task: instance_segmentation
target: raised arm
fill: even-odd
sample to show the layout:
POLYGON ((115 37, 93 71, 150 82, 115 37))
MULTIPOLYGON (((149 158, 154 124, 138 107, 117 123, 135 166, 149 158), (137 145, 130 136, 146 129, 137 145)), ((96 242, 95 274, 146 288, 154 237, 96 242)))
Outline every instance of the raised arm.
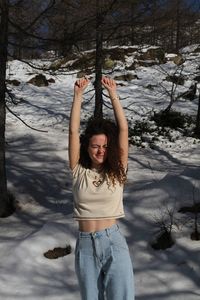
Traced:
POLYGON ((89 82, 90 81, 86 78, 81 78, 75 82, 74 89, 74 96, 72 105, 71 109, 69 125, 69 166, 72 170, 75 167, 79 160, 80 150, 80 139, 79 135, 80 125, 80 120, 81 106, 83 93, 89 82))
POLYGON ((119 131, 119 146, 121 153, 121 162, 126 170, 127 166, 128 156, 128 124, 122 107, 119 98, 117 94, 116 83, 114 80, 107 77, 102 77, 102 82, 103 86, 107 89, 113 108, 115 116, 116 121, 118 125, 119 131))

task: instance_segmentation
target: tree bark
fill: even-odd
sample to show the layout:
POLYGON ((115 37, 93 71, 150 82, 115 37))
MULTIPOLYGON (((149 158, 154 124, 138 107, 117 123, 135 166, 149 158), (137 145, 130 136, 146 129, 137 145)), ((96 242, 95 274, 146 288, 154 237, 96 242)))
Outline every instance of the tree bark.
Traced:
POLYGON ((180 10, 180 2, 181 1, 177 0, 176 5, 176 42, 175 49, 176 47, 176 51, 177 53, 180 47, 180 30, 181 26, 180 21, 181 23, 180 17, 181 19, 180 10))
POLYGON ((101 118, 103 115, 103 104, 102 89, 101 80, 102 76, 103 56, 103 37, 102 26, 103 18, 100 6, 100 0, 96 0, 96 49, 95 70, 95 104, 94 117, 97 118, 101 118))
POLYGON ((198 104, 198 108, 196 120, 195 134, 199 137, 200 137, 200 89, 199 91, 199 95, 198 104))
POLYGON ((11 214, 13 210, 11 202, 8 195, 7 186, 6 168, 5 155, 5 134, 6 112, 5 101, 6 83, 5 85, 6 77, 6 71, 7 55, 8 33, 8 0, 0 0, 0 8, 1 12, 0 19, 0 217, 5 217, 11 214))

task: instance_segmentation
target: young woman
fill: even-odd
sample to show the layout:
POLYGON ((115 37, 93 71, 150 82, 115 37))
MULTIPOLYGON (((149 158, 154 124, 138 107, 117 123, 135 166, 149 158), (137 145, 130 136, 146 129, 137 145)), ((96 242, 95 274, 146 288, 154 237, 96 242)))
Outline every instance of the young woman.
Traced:
POLYGON ((116 220, 124 216, 123 203, 123 188, 126 176, 128 153, 128 125, 119 99, 117 94, 115 81, 106 77, 102 77, 102 86, 107 90, 113 107, 116 123, 105 119, 91 119, 88 123, 87 127, 83 135, 79 136, 81 107, 83 93, 89 82, 88 78, 83 78, 76 81, 74 88, 74 97, 71 111, 69 129, 69 162, 73 177, 74 217, 78 221, 79 229, 79 234, 77 240, 75 254, 75 268, 79 283, 82 300, 134 300, 134 287, 133 270, 127 243, 120 231, 116 220))

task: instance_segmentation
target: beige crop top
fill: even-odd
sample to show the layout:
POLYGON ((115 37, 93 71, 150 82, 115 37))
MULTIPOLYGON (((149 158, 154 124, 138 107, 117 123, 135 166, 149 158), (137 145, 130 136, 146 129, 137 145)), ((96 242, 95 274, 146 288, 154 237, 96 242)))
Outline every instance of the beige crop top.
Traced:
POLYGON ((72 172, 73 178, 73 185, 74 207, 74 218, 77 220, 89 220, 117 218, 120 218, 124 216, 123 201, 123 186, 116 182, 115 186, 111 185, 113 184, 108 185, 108 178, 103 178, 101 174, 94 170, 84 168, 78 163, 72 172))

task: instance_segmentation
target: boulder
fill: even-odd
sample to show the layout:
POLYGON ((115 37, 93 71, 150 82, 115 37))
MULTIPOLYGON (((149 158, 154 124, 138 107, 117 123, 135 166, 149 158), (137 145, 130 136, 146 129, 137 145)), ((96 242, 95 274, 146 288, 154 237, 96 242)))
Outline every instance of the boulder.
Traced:
POLYGON ((74 69, 80 70, 84 70, 89 68, 93 68, 95 64, 95 52, 93 51, 89 52, 86 52, 80 55, 80 57, 79 57, 73 61, 71 63, 69 66, 66 66, 70 69, 68 70, 76 70, 74 69))
POLYGON ((19 81, 15 79, 11 80, 6 80, 7 83, 15 86, 19 86, 20 85, 20 81, 19 81))
POLYGON ((103 50, 105 57, 107 54, 111 60, 115 61, 119 61, 125 62, 126 55, 127 56, 133 55, 134 52, 138 50, 138 48, 136 47, 127 47, 123 48, 119 47, 115 47, 111 48, 108 48, 103 50))
POLYGON ((150 48, 143 52, 140 53, 135 57, 139 60, 143 60, 158 61, 160 63, 165 63, 166 61, 165 57, 165 53, 163 49, 158 47, 154 48, 150 48))
POLYGON ((143 66, 144 67, 150 67, 154 65, 158 65, 160 63, 158 61, 152 60, 138 60, 136 64, 134 65, 137 67, 143 66))
POLYGON ((185 60, 184 59, 181 54, 177 54, 179 55, 174 56, 172 60, 177 66, 178 64, 178 66, 183 64, 185 60))
POLYGON ((47 82, 51 83, 55 83, 55 79, 51 78, 47 80, 49 81, 47 82))
POLYGON ((114 79, 118 81, 118 80, 123 81, 130 81, 134 79, 138 79, 137 75, 128 73, 124 75, 115 76, 115 78, 114 79))
POLYGON ((43 74, 39 74, 29 80, 28 83, 32 84, 39 87, 46 86, 47 86, 49 85, 48 81, 44 75, 43 74))
POLYGON ((126 67, 126 70, 135 70, 137 67, 138 66, 136 62, 134 61, 132 64, 126 67))
POLYGON ((93 71, 89 69, 85 69, 83 70, 82 70, 78 72, 77 73, 77 78, 81 78, 86 76, 89 77, 90 77, 90 76, 92 72, 93 71))
POLYGON ((200 53, 200 45, 198 45, 196 49, 195 48, 194 53, 200 53))
POLYGON ((198 75, 193 79, 199 83, 200 81, 200 75, 198 75))
POLYGON ((113 69, 115 67, 116 63, 115 61, 108 57, 107 58, 106 57, 104 61, 103 68, 106 70, 113 69))

